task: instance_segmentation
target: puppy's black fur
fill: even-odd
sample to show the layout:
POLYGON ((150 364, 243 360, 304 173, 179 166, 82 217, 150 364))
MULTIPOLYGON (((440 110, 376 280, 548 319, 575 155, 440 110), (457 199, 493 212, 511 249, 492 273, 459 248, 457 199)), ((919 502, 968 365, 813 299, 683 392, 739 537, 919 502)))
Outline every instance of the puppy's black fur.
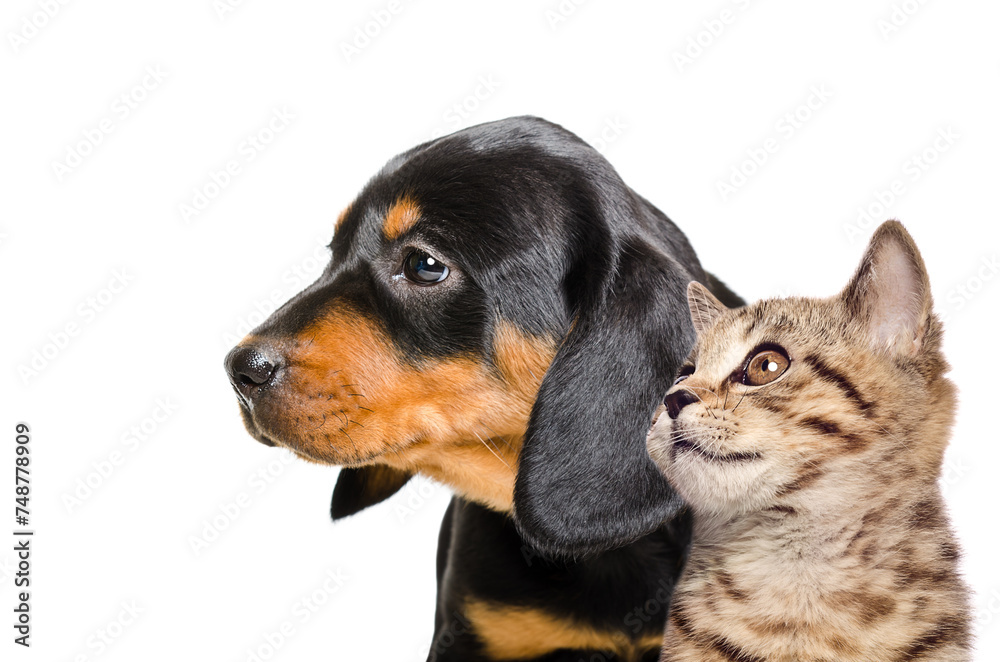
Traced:
MULTIPOLYGON (((685 295, 687 282, 698 279, 730 306, 742 301, 702 268, 686 238, 666 216, 625 185, 607 161, 572 133, 537 118, 521 117, 481 125, 423 144, 393 159, 367 185, 340 221, 332 243, 332 262, 320 279, 274 314, 226 359, 249 432, 264 443, 284 445, 311 459, 350 466, 341 471, 330 511, 337 520, 389 497, 423 466, 406 458, 409 446, 398 440, 366 441, 367 455, 326 428, 327 413, 314 407, 293 418, 285 404, 303 399, 303 376, 295 350, 327 332, 340 310, 378 331, 393 359, 417 376, 430 366, 479 364, 497 373, 500 327, 550 343, 553 350, 520 439, 511 507, 503 508, 461 485, 442 526, 438 563, 439 595, 433 660, 573 659, 600 654, 607 660, 656 658, 671 587, 681 567, 689 533, 681 502, 647 457, 644 440, 652 414, 694 341, 685 295), (418 250, 448 265, 452 274, 439 285, 412 283, 404 264, 418 250), (315 412, 322 436, 301 431, 315 412)), ((383 426, 392 414, 358 405, 383 426)), ((330 365, 331 376, 344 366, 330 365)))

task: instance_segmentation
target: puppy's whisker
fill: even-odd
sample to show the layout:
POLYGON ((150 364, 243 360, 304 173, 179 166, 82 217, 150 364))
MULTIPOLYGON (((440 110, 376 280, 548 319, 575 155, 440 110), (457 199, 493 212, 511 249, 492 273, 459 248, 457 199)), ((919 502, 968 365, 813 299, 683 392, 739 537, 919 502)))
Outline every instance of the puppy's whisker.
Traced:
POLYGON ((361 455, 359 450, 353 441, 352 437, 349 434, 345 428, 340 428, 340 431, 348 438, 355 453, 355 458, 360 459, 361 455))
POLYGON ((314 431, 319 429, 323 427, 325 425, 327 418, 326 414, 324 412, 323 417, 323 418, 320 424, 318 424, 315 428, 311 428, 310 431, 314 431))

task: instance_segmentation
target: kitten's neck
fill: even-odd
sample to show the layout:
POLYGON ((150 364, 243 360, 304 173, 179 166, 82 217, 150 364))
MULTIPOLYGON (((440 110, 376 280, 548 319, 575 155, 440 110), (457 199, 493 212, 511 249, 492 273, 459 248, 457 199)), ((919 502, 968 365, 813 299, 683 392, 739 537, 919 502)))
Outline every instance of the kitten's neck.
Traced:
POLYGON ((696 514, 691 559, 699 558, 710 566, 744 564, 738 572, 762 588, 803 596, 823 585, 827 587, 854 583, 869 573, 879 560, 894 554, 911 533, 915 516, 937 524, 943 521, 943 512, 936 485, 932 483, 908 485, 879 483, 868 480, 843 481, 831 474, 829 488, 801 494, 756 512, 724 518, 696 514), (759 560, 746 564, 748 558, 759 560))

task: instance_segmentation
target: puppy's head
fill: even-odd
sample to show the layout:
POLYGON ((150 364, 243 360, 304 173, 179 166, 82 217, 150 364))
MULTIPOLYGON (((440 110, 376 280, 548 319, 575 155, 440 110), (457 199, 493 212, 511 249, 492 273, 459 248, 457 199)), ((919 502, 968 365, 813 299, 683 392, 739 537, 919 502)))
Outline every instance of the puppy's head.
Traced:
POLYGON ((334 497, 333 516, 349 515, 394 493, 417 471, 451 485, 460 495, 501 511, 513 511, 527 538, 546 550, 579 552, 622 543, 654 527, 672 514, 678 501, 643 451, 649 415, 694 339, 683 304, 686 281, 705 277, 679 230, 624 185, 608 163, 570 132, 536 118, 515 118, 476 127, 421 145, 391 160, 339 218, 331 245, 332 260, 320 278, 281 308, 229 353, 226 363, 249 433, 264 444, 284 446, 310 461, 344 466, 334 497))

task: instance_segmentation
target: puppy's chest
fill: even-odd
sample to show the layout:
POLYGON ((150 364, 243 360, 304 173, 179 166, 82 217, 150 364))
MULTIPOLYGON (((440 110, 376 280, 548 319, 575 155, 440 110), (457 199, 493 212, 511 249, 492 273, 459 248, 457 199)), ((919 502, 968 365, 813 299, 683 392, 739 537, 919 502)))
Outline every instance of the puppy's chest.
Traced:
MULTIPOLYGON (((466 594, 460 599, 462 610, 479 645, 491 660, 535 660, 564 651, 579 651, 579 659, 613 659, 628 662, 655 659, 661 647, 664 623, 673 591, 676 569, 666 568, 652 575, 623 571, 616 577, 584 574, 573 576, 558 574, 543 581, 545 585, 557 585, 560 590, 558 594, 547 593, 548 600, 514 599, 498 600, 483 594, 466 594)), ((532 582, 522 586, 526 593, 542 596, 542 585, 532 582)))

